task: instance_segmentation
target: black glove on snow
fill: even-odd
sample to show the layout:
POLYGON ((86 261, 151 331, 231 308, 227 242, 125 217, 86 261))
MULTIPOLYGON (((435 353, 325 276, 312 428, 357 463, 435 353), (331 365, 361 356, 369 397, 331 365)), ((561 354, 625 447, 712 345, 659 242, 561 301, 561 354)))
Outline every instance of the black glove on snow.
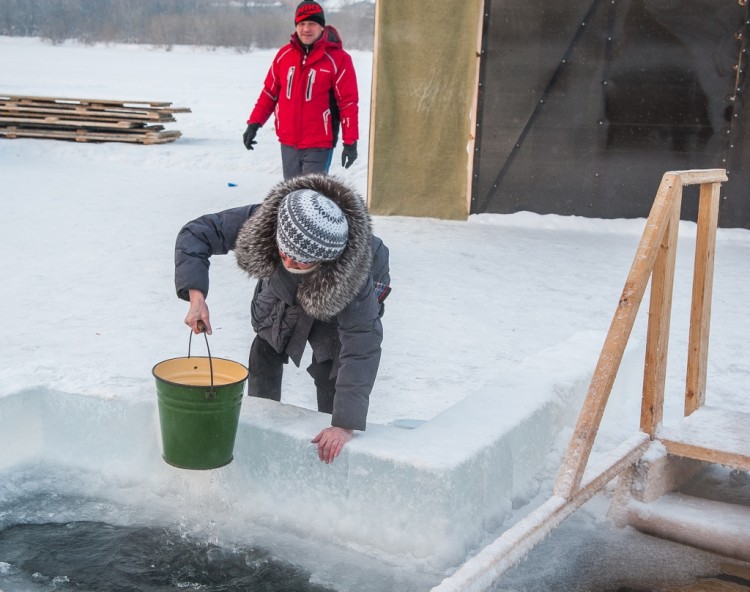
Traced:
POLYGON ((249 150, 253 150, 253 145, 258 142, 254 139, 256 135, 258 130, 261 126, 256 123, 248 124, 246 131, 243 134, 243 140, 245 147, 249 150))
POLYGON ((343 167, 348 169, 353 163, 357 158, 357 141, 351 144, 344 144, 343 146, 341 162, 343 167))

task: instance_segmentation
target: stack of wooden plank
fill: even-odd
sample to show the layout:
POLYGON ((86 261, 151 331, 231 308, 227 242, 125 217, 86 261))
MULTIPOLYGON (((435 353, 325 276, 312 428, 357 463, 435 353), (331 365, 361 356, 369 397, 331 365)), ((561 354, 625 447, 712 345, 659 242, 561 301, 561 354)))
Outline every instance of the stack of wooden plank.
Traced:
POLYGON ((165 130, 162 124, 175 121, 174 113, 190 113, 190 108, 173 108, 170 102, 131 101, 8 95, 0 94, 0 138, 37 138, 67 140, 82 142, 126 142, 146 144, 160 144, 174 141, 181 136, 181 132, 174 130, 165 130))

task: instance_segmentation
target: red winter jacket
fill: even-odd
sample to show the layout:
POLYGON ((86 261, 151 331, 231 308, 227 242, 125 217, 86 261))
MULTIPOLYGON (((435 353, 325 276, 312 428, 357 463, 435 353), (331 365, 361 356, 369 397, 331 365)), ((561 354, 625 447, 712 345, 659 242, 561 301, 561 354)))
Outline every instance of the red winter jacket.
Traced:
POLYGON ((307 54, 297 35, 293 33, 290 43, 280 49, 273 61, 265 80, 263 89, 247 122, 263 125, 274 112, 277 135, 281 143, 298 149, 315 148, 332 148, 337 130, 334 128, 335 112, 332 116, 331 91, 338 107, 344 144, 351 144, 358 140, 358 94, 356 76, 350 55, 343 50, 341 41, 334 27, 327 26, 321 38, 314 43, 307 54))

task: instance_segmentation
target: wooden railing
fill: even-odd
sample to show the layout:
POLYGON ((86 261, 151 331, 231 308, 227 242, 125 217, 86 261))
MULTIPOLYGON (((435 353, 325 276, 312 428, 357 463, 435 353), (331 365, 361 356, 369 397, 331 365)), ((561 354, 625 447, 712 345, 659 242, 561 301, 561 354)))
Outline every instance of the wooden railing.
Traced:
POLYGON ((554 493, 568 500, 579 489, 596 434, 646 288, 651 278, 651 294, 648 323, 640 429, 652 438, 663 417, 664 395, 674 274, 683 186, 700 184, 699 208, 689 342, 686 394, 686 416, 703 404, 705 395, 707 354, 715 241, 717 227, 720 183, 727 181, 726 171, 719 169, 668 172, 664 174, 602 350, 573 435, 557 478, 554 493))
MULTIPOLYGON (((673 287, 683 186, 699 184, 700 188, 685 400, 685 415, 689 415, 703 404, 705 397, 707 357, 715 240, 717 227, 720 184, 728 180, 724 169, 668 171, 662 179, 600 355, 575 428, 556 480, 552 497, 454 572, 432 592, 460 592, 487 590, 499 576, 527 553, 554 528, 614 478, 637 462, 657 432, 662 420, 673 287), (593 444, 649 280, 651 290, 644 373, 640 430, 593 467, 588 467, 593 444)), ((715 452, 687 446, 693 458, 716 458, 715 452)), ((717 457, 721 460, 730 459, 740 464, 750 461, 750 457, 735 453, 717 457)), ((678 449, 682 444, 669 442, 668 448, 678 449)))

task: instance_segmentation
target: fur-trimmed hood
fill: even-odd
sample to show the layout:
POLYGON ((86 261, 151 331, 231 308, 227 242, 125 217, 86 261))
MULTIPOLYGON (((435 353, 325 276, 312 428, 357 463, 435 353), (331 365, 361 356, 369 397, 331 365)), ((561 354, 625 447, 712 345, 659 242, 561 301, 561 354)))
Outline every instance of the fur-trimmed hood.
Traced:
POLYGON ((283 198, 291 192, 301 189, 311 189, 324 195, 336 203, 347 218, 349 229, 347 245, 339 258, 329 262, 323 262, 312 272, 301 280, 297 293, 297 300, 305 313, 314 319, 327 320, 333 317, 346 307, 364 287, 371 273, 372 255, 372 237, 371 222, 363 197, 334 177, 320 174, 310 174, 281 182, 273 188, 257 210, 244 224, 240 231, 234 248, 239 267, 255 278, 269 278, 281 264, 276 240, 277 218, 278 208, 283 198))

